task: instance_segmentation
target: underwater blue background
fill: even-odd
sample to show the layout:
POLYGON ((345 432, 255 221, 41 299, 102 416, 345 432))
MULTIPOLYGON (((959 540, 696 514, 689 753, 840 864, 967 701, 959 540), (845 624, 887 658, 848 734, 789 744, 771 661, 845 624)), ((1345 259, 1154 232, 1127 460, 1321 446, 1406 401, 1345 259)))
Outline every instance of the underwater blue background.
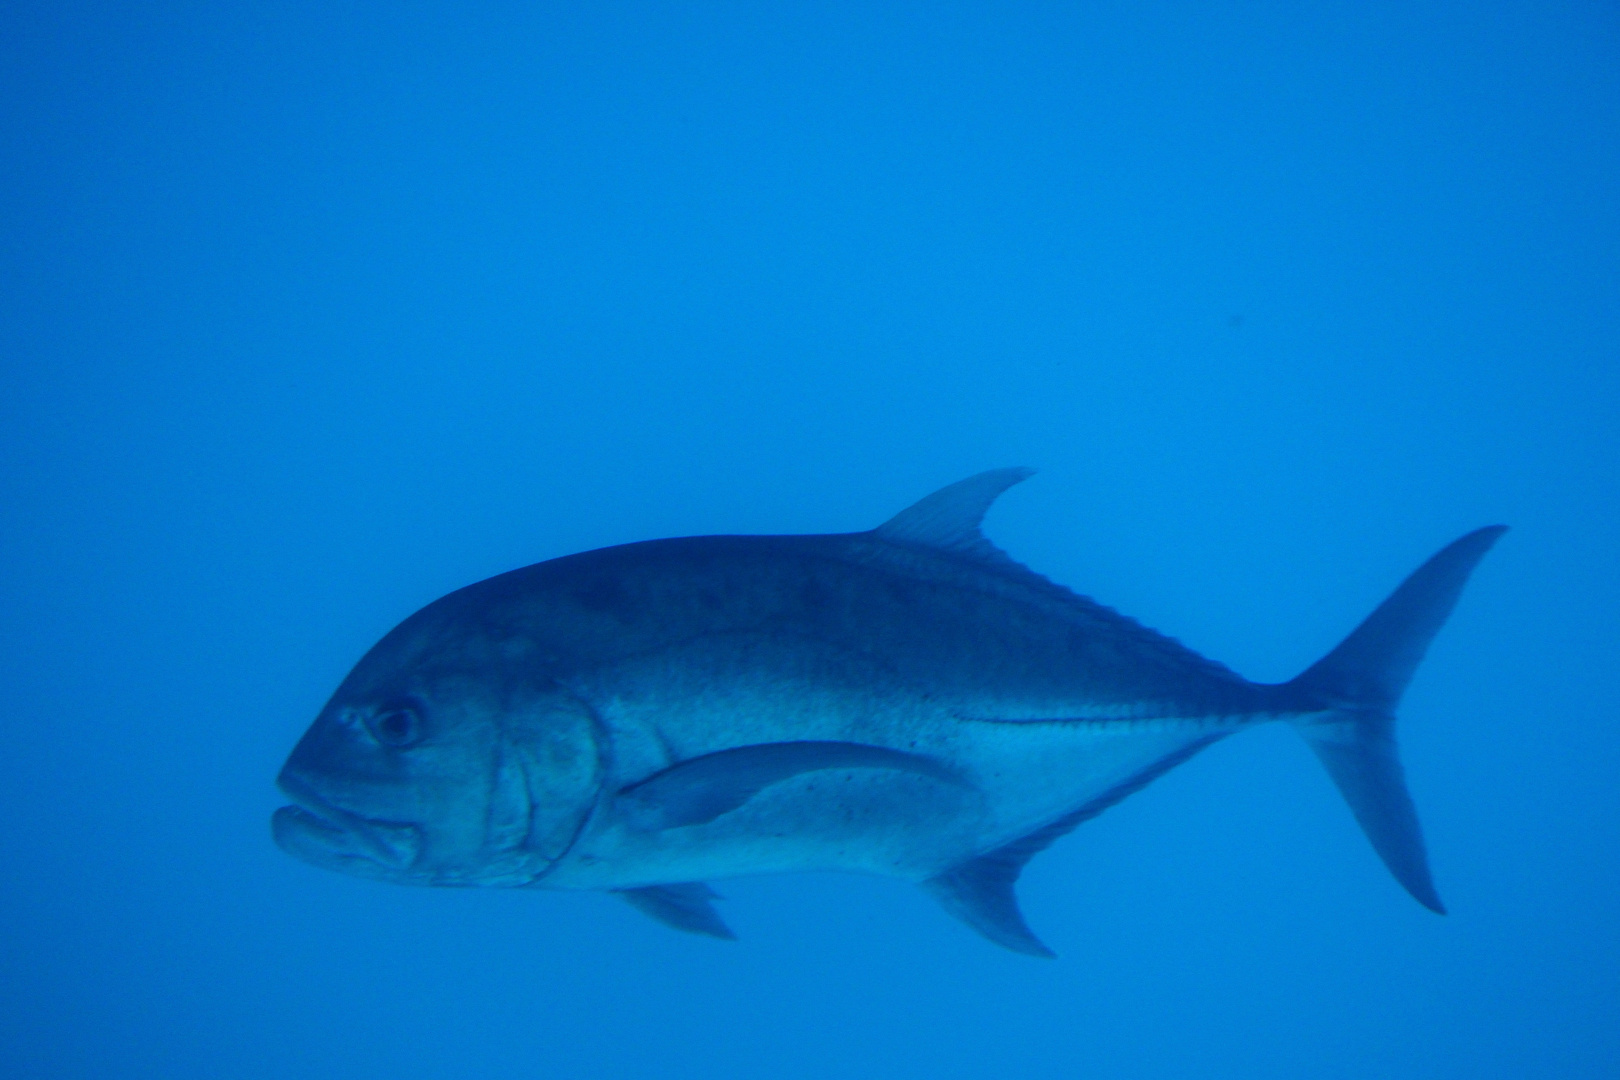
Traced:
POLYGON ((1324 1077, 1606 1077, 1620 1074, 1620 572, 1620 15, 1610 3, 605 3, 7 4, 0 18, 0 1072, 9 1077, 1324 1077), (267 835, 280 761, 351 664, 392 624, 446 591, 526 562, 666 534, 861 530, 963 475, 1015 463, 1043 470, 994 509, 987 531, 1018 559, 1258 679, 1287 679, 1327 650, 1424 557, 1470 527, 1510 522, 1415 681, 1401 715, 1405 759, 1449 917, 1424 912, 1386 875, 1304 745, 1280 727, 1228 740, 1078 831, 1032 863, 1021 888, 1029 921, 1060 957, 1046 962, 996 950, 902 882, 830 875, 720 882, 735 945, 676 934, 609 897, 529 891, 412 890, 324 873, 281 854, 267 835))

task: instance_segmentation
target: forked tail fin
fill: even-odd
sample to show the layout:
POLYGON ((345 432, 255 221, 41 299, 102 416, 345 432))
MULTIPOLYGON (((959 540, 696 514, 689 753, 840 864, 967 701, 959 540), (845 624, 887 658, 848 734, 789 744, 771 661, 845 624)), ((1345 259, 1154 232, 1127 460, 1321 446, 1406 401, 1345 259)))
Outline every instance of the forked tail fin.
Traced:
POLYGON ((1284 687, 1292 706, 1320 715, 1297 725, 1345 799, 1370 842, 1398 881, 1425 907, 1442 914, 1445 909, 1432 883, 1419 822, 1404 780, 1394 735, 1395 707, 1432 640, 1449 615, 1473 569, 1507 528, 1493 525, 1467 534, 1437 553, 1413 573, 1334 650, 1284 687))

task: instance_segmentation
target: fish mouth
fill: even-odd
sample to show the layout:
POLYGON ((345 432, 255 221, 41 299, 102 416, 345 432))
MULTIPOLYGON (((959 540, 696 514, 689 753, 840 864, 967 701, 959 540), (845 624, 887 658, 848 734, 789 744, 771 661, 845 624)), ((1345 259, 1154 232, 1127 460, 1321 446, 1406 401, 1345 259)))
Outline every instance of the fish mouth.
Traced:
POLYGON ((272 816, 272 834, 276 844, 291 855, 316 865, 359 875, 394 877, 413 868, 422 851, 422 831, 418 825, 368 818, 332 805, 296 778, 283 775, 277 785, 294 803, 277 809, 272 816))

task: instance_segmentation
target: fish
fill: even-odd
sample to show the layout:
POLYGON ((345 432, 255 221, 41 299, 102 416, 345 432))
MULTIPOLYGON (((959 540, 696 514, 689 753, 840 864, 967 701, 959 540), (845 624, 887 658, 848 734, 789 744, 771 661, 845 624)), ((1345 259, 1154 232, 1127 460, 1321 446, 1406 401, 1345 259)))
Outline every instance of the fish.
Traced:
POLYGON ((1305 738, 1394 879, 1424 908, 1444 914, 1396 748, 1396 705, 1475 567, 1507 527, 1482 527, 1451 543, 1417 569, 1337 647, 1290 682, 1261 684, 1023 566, 989 541, 980 527, 990 504, 1033 471, 1012 467, 981 473, 935 492, 872 531, 817 535, 683 537, 625 544, 544 561, 458 589, 409 616, 361 657, 291 752, 276 782, 290 802, 272 814, 272 837, 284 851, 315 866, 388 883, 608 892, 676 930, 731 939, 709 882, 744 875, 840 870, 913 881, 985 939, 1021 954, 1052 956, 1021 915, 1014 886, 1032 856, 1219 740, 1265 723, 1285 723, 1305 738))

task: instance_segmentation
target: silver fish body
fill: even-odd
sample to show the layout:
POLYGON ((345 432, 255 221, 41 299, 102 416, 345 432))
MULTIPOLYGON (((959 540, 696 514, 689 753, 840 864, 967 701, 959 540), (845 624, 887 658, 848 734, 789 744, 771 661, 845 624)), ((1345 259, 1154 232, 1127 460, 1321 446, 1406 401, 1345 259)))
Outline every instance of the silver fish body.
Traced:
POLYGON ((978 525, 989 504, 1027 470, 987 472, 936 493, 873 532, 820 536, 698 537, 625 545, 543 562, 456 591, 411 616, 363 657, 289 758, 279 783, 297 804, 276 812, 274 834, 288 852, 325 867, 396 882, 614 891, 674 927, 728 937, 704 881, 733 876, 803 870, 855 870, 917 881, 990 940, 1025 953, 1046 954, 1019 914, 1012 887, 1025 861, 1056 838, 1219 739, 1260 722, 1290 721, 1316 749, 1386 863, 1420 902, 1440 911, 1393 746, 1393 707, 1427 644, 1500 527, 1473 532, 1432 559, 1334 653, 1290 684, 1260 685, 1020 566, 984 540, 978 525))

